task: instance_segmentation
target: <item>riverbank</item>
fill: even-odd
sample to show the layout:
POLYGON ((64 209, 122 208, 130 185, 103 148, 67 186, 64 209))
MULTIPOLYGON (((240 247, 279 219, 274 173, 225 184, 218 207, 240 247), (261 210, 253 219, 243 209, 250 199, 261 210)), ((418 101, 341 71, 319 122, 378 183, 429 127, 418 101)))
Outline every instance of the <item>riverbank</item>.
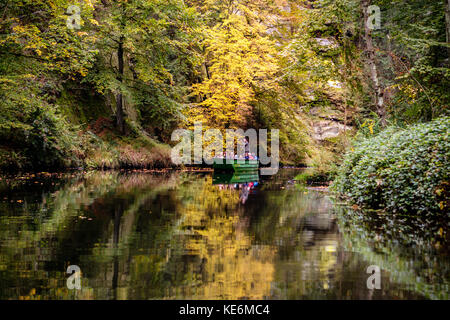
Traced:
POLYGON ((85 130, 80 130, 73 132, 64 137, 58 136, 40 145, 31 140, 25 141, 21 144, 0 144, 0 172, 26 172, 49 171, 58 171, 74 169, 90 170, 101 169, 127 169, 131 168, 140 169, 169 168, 174 166, 170 157, 170 146, 159 142, 147 135, 144 131, 135 129, 125 136, 119 135, 114 129, 111 121, 105 120, 106 126, 103 124, 99 126, 92 125, 85 130), (62 138, 70 141, 66 143, 61 143, 62 138))

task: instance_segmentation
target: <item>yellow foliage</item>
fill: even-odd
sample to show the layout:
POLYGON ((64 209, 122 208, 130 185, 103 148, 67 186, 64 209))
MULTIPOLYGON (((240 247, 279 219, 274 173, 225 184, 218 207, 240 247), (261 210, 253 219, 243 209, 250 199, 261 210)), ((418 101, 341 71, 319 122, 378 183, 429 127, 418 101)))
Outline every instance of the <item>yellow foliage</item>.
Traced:
POLYGON ((209 66, 207 71, 209 75, 202 83, 193 85, 193 94, 199 97, 203 100, 187 111, 190 122, 206 120, 208 125, 218 128, 231 128, 244 127, 247 119, 251 114, 253 102, 255 98, 255 88, 266 90, 274 86, 271 80, 278 70, 275 47, 274 42, 267 37, 266 27, 255 21, 250 24, 244 15, 231 14, 221 23, 207 31, 207 37, 204 42, 207 60, 205 64, 209 66))

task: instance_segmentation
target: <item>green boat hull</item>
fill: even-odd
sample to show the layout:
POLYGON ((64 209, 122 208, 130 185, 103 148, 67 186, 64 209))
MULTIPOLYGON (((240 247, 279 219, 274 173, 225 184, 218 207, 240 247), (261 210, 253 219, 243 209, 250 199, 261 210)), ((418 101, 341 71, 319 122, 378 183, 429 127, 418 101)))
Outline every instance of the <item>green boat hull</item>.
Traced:
POLYGON ((222 171, 232 171, 236 172, 251 171, 257 171, 259 167, 259 161, 257 160, 235 160, 234 159, 232 163, 227 163, 227 159, 219 159, 215 158, 213 163, 213 167, 215 170, 222 171))

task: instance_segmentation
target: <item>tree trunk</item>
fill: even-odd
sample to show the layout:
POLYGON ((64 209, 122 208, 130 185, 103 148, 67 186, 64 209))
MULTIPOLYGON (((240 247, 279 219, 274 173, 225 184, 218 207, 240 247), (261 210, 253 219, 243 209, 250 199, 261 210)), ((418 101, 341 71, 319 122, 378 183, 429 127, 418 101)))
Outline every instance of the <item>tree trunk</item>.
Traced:
MULTIPOLYGON (((116 101, 116 123, 119 130, 123 135, 125 130, 124 126, 124 122, 123 101, 123 95, 121 91, 120 90, 122 89, 119 89, 119 93, 117 94, 116 101)), ((121 84, 123 80, 124 68, 124 59, 123 44, 124 38, 122 35, 119 41, 119 42, 119 44, 117 53, 118 57, 118 74, 119 72, 117 79, 118 79, 121 84)))
MULTIPOLYGON (((450 0, 445 0, 446 4, 445 17, 446 23, 446 40, 447 44, 450 44, 450 0)), ((447 47, 447 51, 449 60, 450 60, 450 47, 447 47)), ((449 62, 450 64, 450 61, 449 62)))
POLYGON ((376 61, 376 56, 371 34, 371 31, 367 23, 369 18, 367 8, 371 5, 371 0, 364 0, 361 2, 363 11, 364 23, 364 31, 365 50, 367 53, 367 57, 368 63, 370 70, 370 76, 373 83, 374 90, 375 94, 375 98, 376 112, 380 119, 382 128, 386 126, 386 110, 384 102, 384 89, 380 82, 376 61))

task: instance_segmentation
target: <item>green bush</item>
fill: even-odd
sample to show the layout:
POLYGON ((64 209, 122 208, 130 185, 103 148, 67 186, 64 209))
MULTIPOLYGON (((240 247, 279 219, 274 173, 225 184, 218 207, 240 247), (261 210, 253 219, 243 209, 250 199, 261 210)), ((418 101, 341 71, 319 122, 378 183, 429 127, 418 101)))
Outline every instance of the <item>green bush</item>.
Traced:
POLYGON ((450 167, 449 158, 450 148, 449 137, 450 117, 444 117, 428 123, 415 125, 406 129, 388 128, 375 137, 366 139, 355 143, 351 151, 346 154, 344 161, 333 184, 332 189, 358 206, 376 209, 384 209, 389 212, 395 212, 411 214, 434 213, 442 213, 448 211, 449 171, 450 167))
POLYGON ((43 169, 56 169, 79 164, 79 161, 75 152, 81 148, 76 130, 64 117, 59 114, 56 107, 49 105, 37 106, 33 109, 29 110, 22 108, 22 113, 20 118, 6 119, 0 116, 0 146, 9 152, 0 154, 0 168, 7 169, 34 169, 38 170, 43 169), (13 156, 16 152, 20 157, 13 156))

